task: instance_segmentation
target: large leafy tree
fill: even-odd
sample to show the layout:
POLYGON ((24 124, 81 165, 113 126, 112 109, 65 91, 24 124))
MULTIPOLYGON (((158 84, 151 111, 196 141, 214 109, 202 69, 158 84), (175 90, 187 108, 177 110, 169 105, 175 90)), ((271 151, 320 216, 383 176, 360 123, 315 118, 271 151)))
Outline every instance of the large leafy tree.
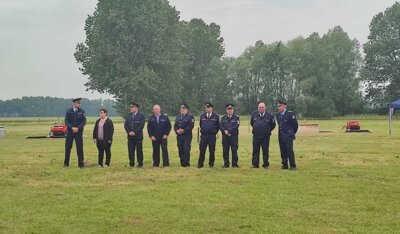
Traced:
POLYGON ((400 97, 400 3, 396 2, 393 6, 389 8, 384 12, 377 14, 372 20, 370 24, 370 33, 368 42, 364 44, 365 62, 362 73, 362 76, 367 85, 367 98, 372 102, 375 107, 385 107, 389 101, 400 97))
POLYGON ((115 96, 118 102, 117 107, 121 114, 125 112, 130 101, 135 101, 141 104, 148 110, 152 104, 157 103, 172 108, 169 104, 179 102, 180 83, 183 74, 184 46, 180 36, 183 29, 179 19, 179 13, 165 0, 103 0, 98 2, 95 12, 87 18, 85 28, 87 38, 84 43, 79 43, 76 49, 75 58, 82 66, 81 71, 88 76, 87 88, 101 92, 106 92, 115 96))
POLYGON ((185 68, 185 73, 182 85, 182 100, 191 104, 194 110, 200 111, 204 105, 204 101, 212 101, 214 94, 209 92, 213 89, 214 79, 220 79, 223 74, 221 70, 222 63, 221 59, 224 53, 223 40, 220 34, 220 27, 214 23, 206 24, 202 19, 193 19, 185 24, 185 34, 183 34, 185 41, 187 62, 185 68))
POLYGON ((357 75, 360 69, 361 56, 359 50, 359 43, 355 40, 351 40, 341 27, 337 26, 321 37, 316 32, 306 39, 303 50, 303 55, 301 61, 302 65, 298 74, 298 78, 300 90, 300 99, 298 105, 300 111, 306 116, 319 117, 330 117, 336 115, 342 115, 356 113, 360 111, 361 107, 360 81, 357 75))

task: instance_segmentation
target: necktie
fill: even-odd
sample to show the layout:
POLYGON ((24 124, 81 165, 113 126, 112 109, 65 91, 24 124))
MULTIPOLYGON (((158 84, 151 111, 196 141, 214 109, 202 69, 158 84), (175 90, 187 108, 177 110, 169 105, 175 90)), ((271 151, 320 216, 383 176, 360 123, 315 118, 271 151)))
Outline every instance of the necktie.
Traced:
POLYGON ((157 122, 158 125, 159 123, 159 116, 156 116, 157 122))
POLYGON ((210 116, 209 112, 208 114, 207 112, 207 118, 211 117, 210 116))

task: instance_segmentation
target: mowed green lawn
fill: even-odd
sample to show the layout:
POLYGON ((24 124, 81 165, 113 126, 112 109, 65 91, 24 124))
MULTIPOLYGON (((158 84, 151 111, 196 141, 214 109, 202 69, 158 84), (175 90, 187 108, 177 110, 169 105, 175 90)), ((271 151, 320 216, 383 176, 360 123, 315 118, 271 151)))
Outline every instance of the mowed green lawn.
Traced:
POLYGON ((46 135, 54 119, 17 121, 0 119, 7 128, 8 134, 6 139, 0 139, 0 233, 7 233, 395 233, 400 231, 400 121, 395 121, 392 138, 388 136, 387 120, 361 120, 362 128, 371 130, 372 134, 347 134, 339 132, 345 120, 322 120, 308 121, 320 124, 322 130, 334 131, 315 135, 298 135, 295 145, 298 171, 281 171, 276 130, 272 136, 270 146, 270 169, 251 169, 251 137, 246 120, 242 120, 240 131, 239 154, 240 169, 223 169, 221 138, 217 139, 216 168, 197 169, 198 147, 194 136, 191 158, 192 168, 179 168, 175 134, 171 133, 169 140, 171 168, 152 168, 150 139, 146 138, 144 142, 145 166, 141 169, 128 167, 126 138, 121 121, 115 121, 116 133, 112 151, 111 167, 107 169, 97 169, 97 150, 91 139, 94 118, 91 118, 85 129, 84 151, 88 166, 84 169, 78 169, 75 147, 72 152, 70 168, 63 169, 64 149, 64 139, 47 139, 25 140, 25 135, 46 135))

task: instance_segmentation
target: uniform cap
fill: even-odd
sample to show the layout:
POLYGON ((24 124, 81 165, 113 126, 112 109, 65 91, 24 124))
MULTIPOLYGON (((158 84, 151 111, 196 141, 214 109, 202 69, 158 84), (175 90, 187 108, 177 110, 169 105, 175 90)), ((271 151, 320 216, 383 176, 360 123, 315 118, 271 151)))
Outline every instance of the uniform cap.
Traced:
POLYGON ((80 102, 82 98, 76 98, 72 99, 73 104, 74 103, 77 102, 80 102))
POLYGON ((234 107, 234 105, 229 103, 225 105, 225 108, 228 109, 233 109, 234 107))
POLYGON ((181 104, 180 108, 190 109, 189 108, 189 107, 186 103, 182 103, 184 104, 181 104))
POLYGON ((209 108, 210 107, 214 107, 214 105, 209 102, 206 102, 205 105, 205 107, 209 108))
POLYGON ((281 105, 286 105, 288 104, 284 101, 280 99, 281 100, 277 100, 277 104, 278 106, 281 105))
POLYGON ((139 107, 140 105, 134 102, 131 102, 130 105, 130 107, 139 107))

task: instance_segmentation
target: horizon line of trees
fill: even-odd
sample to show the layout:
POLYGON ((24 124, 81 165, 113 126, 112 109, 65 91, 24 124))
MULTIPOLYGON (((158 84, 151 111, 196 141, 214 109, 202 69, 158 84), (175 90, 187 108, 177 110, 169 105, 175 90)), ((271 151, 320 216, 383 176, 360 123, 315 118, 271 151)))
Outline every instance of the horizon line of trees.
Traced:
MULTIPOLYGON (((67 109, 72 107, 71 99, 37 96, 39 97, 26 97, 18 98, 7 100, 0 100, 0 117, 64 117, 67 109)), ((84 98, 82 100, 82 106, 85 111, 87 116, 98 116, 100 108, 105 107, 108 111, 108 116, 117 116, 115 108, 115 101, 107 99, 105 100, 100 99, 92 100, 84 98)))
POLYGON ((249 47, 237 58, 224 57, 224 40, 220 34, 220 26, 214 23, 208 24, 201 19, 193 19, 187 22, 180 19, 179 12, 165 0, 105 0, 98 2, 94 13, 88 16, 85 24, 86 40, 78 44, 74 55, 83 74, 88 76, 87 89, 110 94, 116 97, 116 111, 123 117, 129 110, 129 102, 134 101, 141 104, 143 112, 150 112, 153 103, 159 103, 167 113, 174 113, 181 102, 188 103, 193 114, 201 114, 205 101, 213 102, 218 110, 223 110, 226 103, 233 102, 239 114, 249 114, 256 109, 258 102, 263 101, 269 106, 275 106, 276 100, 282 98, 288 101, 290 108, 305 117, 330 117, 342 115, 365 113, 385 113, 387 103, 400 96, 400 5, 398 1, 384 12, 376 15, 371 21, 369 41, 362 46, 356 39, 350 39, 347 33, 338 25, 321 36, 316 32, 305 38, 299 37, 287 42, 264 43, 260 41, 249 47), (365 51, 365 59, 361 54, 361 48, 365 51))
MULTIPOLYGON (((153 104, 160 104, 166 113, 176 113, 181 103, 189 104, 191 113, 198 114, 202 112, 206 101, 211 101, 219 112, 223 111, 226 103, 234 103, 238 114, 250 114, 257 109, 258 102, 264 101, 273 110, 277 99, 285 99, 289 104, 289 108, 304 117, 321 118, 365 113, 386 114, 388 103, 400 97, 400 3, 397 2, 383 12, 379 13, 371 19, 369 39, 363 46, 355 39, 351 39, 342 27, 336 25, 323 35, 314 32, 307 37, 298 37, 285 42, 266 43, 259 41, 249 47, 238 57, 225 57, 224 40, 221 36, 220 26, 214 23, 207 24, 201 19, 181 20, 178 11, 165 0, 104 0, 98 1, 95 11, 87 17, 85 24, 86 37, 85 41, 77 44, 74 55, 82 73, 88 77, 86 88, 115 96, 115 109, 118 115, 123 116, 129 111, 129 103, 134 101, 140 104, 144 113, 150 113, 153 104)), ((0 113, 11 113, 0 108, 0 113)), ((66 110, 58 110, 57 115, 66 110)), ((44 112, 53 113, 51 109, 44 112)))

